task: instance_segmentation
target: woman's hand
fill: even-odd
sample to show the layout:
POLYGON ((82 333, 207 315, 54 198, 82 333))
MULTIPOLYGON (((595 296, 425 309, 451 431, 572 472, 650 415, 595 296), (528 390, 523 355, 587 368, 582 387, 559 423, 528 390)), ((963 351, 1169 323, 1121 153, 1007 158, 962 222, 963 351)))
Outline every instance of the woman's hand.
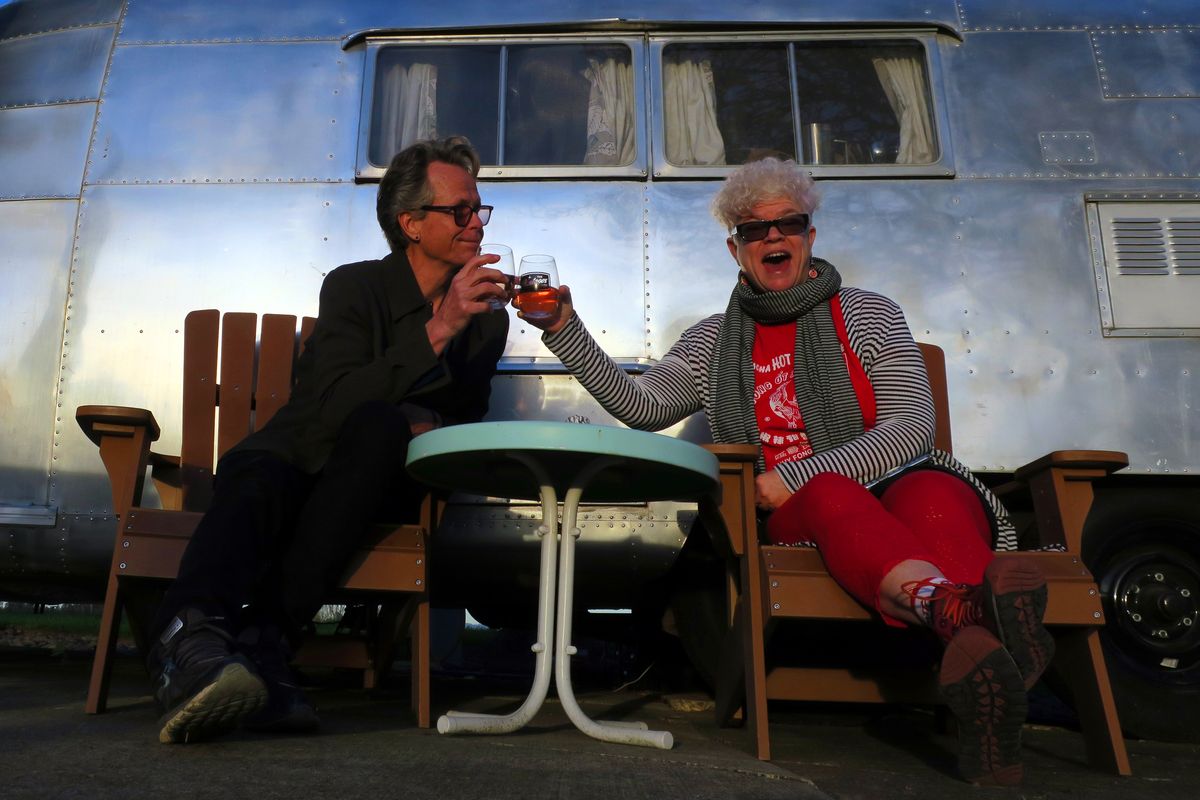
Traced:
POLYGON ((561 330, 567 323, 573 315, 573 305, 569 285, 560 285, 558 289, 558 297, 559 301, 556 314, 550 317, 541 319, 528 319, 519 309, 517 316, 527 324, 552 334, 561 330))
POLYGON ((755 480, 755 501, 758 508, 768 511, 774 511, 786 501, 793 494, 787 487, 776 470, 771 470, 757 476, 755 480))

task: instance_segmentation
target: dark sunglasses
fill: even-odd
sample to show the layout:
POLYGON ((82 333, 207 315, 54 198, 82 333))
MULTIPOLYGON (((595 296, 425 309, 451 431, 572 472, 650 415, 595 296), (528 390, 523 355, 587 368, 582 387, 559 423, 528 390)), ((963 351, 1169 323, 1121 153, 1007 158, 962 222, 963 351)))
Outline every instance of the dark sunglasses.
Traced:
POLYGON ((471 206, 464 203, 455 206, 435 205, 422 205, 420 210, 438 212, 452 215, 455 224, 460 227, 466 227, 469 223, 473 214, 478 214, 481 225, 487 225, 494 206, 486 205, 471 206))
POLYGON ((762 240, 767 236, 771 227, 776 227, 782 235, 787 236, 802 235, 808 232, 810 225, 810 214, 795 214, 772 220, 759 220, 741 223, 734 227, 734 233, 743 242, 750 242, 762 240))

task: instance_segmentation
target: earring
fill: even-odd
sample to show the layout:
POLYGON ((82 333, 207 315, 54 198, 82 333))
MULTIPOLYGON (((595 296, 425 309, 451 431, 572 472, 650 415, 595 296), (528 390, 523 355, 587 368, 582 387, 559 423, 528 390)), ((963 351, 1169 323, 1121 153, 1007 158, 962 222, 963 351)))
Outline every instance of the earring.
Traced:
POLYGON ((808 271, 808 278, 818 278, 818 273, 815 268, 810 268, 808 271))
POLYGON ((420 242, 420 236, 419 235, 411 237, 413 242, 416 243, 420 242))

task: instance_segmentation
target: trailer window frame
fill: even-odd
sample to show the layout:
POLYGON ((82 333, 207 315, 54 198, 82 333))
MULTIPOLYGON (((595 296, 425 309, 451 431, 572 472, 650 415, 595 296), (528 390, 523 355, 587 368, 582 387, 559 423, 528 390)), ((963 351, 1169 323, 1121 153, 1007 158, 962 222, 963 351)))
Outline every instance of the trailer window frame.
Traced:
POLYGON ((816 178, 951 177, 955 175, 953 149, 936 31, 923 29, 892 29, 875 31, 796 31, 765 34, 758 32, 751 34, 671 33, 657 34, 648 36, 649 82, 651 90, 651 113, 650 126, 653 176, 657 179, 722 178, 741 164, 703 166, 674 164, 667 161, 664 98, 664 53, 673 45, 709 45, 786 44, 792 108, 794 146, 801 155, 798 95, 799 88, 796 73, 795 45, 816 42, 822 43, 851 42, 855 43, 888 42, 918 45, 923 53, 931 118, 937 151, 936 160, 922 164, 872 163, 837 164, 806 163, 802 165, 816 178))
MULTIPOLYGON (((632 76, 635 153, 631 163, 623 165, 567 164, 563 165, 483 164, 478 177, 482 179, 577 179, 628 178, 645 179, 648 174, 648 148, 647 121, 648 95, 646 84, 646 38, 641 35, 572 34, 523 36, 501 35, 389 37, 370 37, 366 39, 355 175, 356 182, 373 182, 382 178, 387 166, 372 163, 370 153, 378 66, 381 52, 389 48, 435 48, 485 46, 506 48, 510 47, 560 45, 619 45, 629 49, 632 76)), ((501 103, 497 113, 498 137, 502 137, 504 129, 504 107, 501 103)), ((500 80, 503 86, 505 61, 502 57, 500 80)), ((497 140, 497 152, 502 154, 503 138, 497 140)), ((452 135, 451 131, 438 131, 439 136, 452 135)))

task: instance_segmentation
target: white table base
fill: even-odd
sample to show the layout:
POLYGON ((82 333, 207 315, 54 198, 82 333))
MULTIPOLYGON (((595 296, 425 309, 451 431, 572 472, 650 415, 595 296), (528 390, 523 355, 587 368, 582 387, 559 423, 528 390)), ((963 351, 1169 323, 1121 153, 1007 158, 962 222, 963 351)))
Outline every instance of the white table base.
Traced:
POLYGON ((441 734, 468 733, 505 733, 518 730, 532 720, 544 702, 550 682, 550 665, 553 658, 555 683, 560 700, 568 716, 578 729, 591 737, 609 742, 671 749, 674 740, 670 731, 648 731, 645 723, 593 720, 578 705, 571 682, 570 658, 577 650, 571 643, 571 632, 576 539, 581 535, 577 524, 578 506, 587 483, 599 472, 618 461, 609 457, 599 457, 588 464, 572 482, 564 498, 561 548, 559 542, 557 497, 553 484, 539 464, 521 453, 509 455, 529 468, 539 482, 542 505, 542 522, 537 532, 541 538, 537 640, 532 649, 536 656, 533 686, 521 706, 510 714, 500 715, 450 711, 438 719, 437 728, 441 734))

